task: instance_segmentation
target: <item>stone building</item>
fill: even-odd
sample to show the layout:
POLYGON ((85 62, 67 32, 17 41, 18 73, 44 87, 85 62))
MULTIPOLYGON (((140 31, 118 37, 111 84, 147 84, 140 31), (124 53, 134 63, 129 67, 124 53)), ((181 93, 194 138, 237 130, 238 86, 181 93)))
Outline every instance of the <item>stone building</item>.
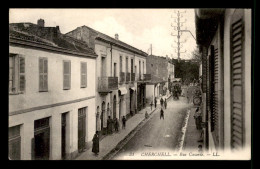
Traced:
POLYGON ((19 159, 23 160, 40 159, 49 159, 54 160, 74 158, 81 151, 90 143, 95 132, 95 88, 96 84, 95 77, 95 64, 97 55, 89 48, 87 44, 83 42, 60 33, 59 27, 44 27, 44 20, 39 20, 38 25, 31 23, 15 23, 9 24, 9 128, 9 159, 19 159))
POLYGON ((204 127, 204 147, 206 150, 217 151, 221 151, 221 150, 234 152, 238 155, 241 151, 241 155, 250 158, 251 140, 251 36, 251 30, 252 26, 251 19, 251 9, 220 9, 216 10, 204 9, 196 9, 195 14, 197 42, 200 48, 200 52, 202 53, 202 83, 203 101, 202 108, 204 127))
POLYGON ((147 82, 146 94, 147 92, 147 98, 149 102, 154 101, 154 98, 157 97, 157 98, 161 96, 166 95, 168 88, 169 70, 168 66, 170 65, 167 58, 153 55, 149 55, 147 58, 146 65, 147 70, 146 70, 148 74, 151 74, 151 80, 148 84, 147 82))
POLYGON ((96 97, 96 108, 95 112, 96 116, 96 130, 101 132, 105 136, 107 133, 107 120, 109 115, 113 119, 118 118, 121 126, 123 116, 129 117, 145 106, 145 89, 146 65, 147 54, 142 51, 119 40, 119 36, 117 33, 114 38, 111 37, 86 26, 81 26, 67 33, 66 35, 85 41, 92 49, 94 49, 98 56, 96 62, 96 81, 98 82, 95 87, 96 97))

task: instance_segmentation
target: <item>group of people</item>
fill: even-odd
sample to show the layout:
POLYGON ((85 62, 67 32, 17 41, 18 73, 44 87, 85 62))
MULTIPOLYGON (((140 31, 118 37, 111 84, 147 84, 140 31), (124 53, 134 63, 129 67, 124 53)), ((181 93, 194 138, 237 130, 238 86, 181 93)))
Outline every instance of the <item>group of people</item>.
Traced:
MULTIPOLYGON (((113 126, 114 124, 114 128, 115 132, 118 132, 119 130, 119 123, 118 118, 115 118, 113 121, 110 116, 108 116, 107 125, 107 132, 108 134, 112 134, 113 132, 113 126)), ((99 134, 97 130, 92 140, 93 141, 92 152, 96 154, 94 155, 98 155, 99 151, 99 134)), ((122 129, 125 129, 126 125, 126 118, 127 117, 123 116, 122 121, 122 129)))

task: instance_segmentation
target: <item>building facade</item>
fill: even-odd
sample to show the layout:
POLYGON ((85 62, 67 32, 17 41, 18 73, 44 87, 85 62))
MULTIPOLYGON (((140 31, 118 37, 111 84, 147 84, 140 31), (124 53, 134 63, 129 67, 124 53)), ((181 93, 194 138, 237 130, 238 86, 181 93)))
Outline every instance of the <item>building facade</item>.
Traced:
POLYGON ((95 132, 95 94, 95 88, 96 84, 95 77, 95 60, 97 56, 84 42, 66 36, 60 33, 59 27, 44 27, 44 22, 40 21, 37 25, 30 23, 25 23, 9 24, 10 39, 9 44, 9 142, 9 159, 16 159, 28 160, 37 159, 49 159, 54 160, 74 158, 81 151, 90 143, 95 132))
POLYGON ((202 80, 203 102, 202 108, 203 116, 203 121, 205 122, 204 131, 204 138, 205 148, 214 151, 226 150, 224 151, 241 152, 236 150, 243 150, 247 151, 246 155, 250 158, 251 140, 251 9, 223 9, 215 10, 199 9, 195 10, 196 16, 196 24, 197 44, 199 44, 202 55, 202 80))
POLYGON ((146 91, 147 95, 147 99, 149 103, 150 102, 153 101, 154 104, 154 99, 154 98, 158 98, 162 96, 167 94, 169 87, 168 89, 168 85, 169 77, 170 77, 169 72, 173 73, 172 72, 172 64, 169 63, 167 58, 153 55, 149 55, 147 58, 147 66, 146 64, 148 74, 151 74, 151 80, 147 85, 146 91))
POLYGON ((87 26, 83 26, 65 34, 67 35, 84 41, 95 50, 98 56, 96 62, 96 79, 98 83, 96 85, 96 125, 97 123, 96 129, 105 136, 107 133, 107 120, 109 116, 113 119, 117 118, 121 127, 123 115, 127 118, 141 110, 145 105, 145 78, 150 75, 146 75, 146 61, 147 55, 146 53, 127 44, 119 40, 117 33, 114 38, 110 37, 87 26))

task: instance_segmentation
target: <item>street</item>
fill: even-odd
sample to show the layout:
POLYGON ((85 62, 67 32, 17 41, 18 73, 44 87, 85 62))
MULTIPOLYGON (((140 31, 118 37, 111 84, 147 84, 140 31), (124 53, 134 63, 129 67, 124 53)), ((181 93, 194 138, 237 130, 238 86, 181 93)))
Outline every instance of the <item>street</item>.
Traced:
POLYGON ((164 109, 164 119, 160 119, 160 103, 156 105, 159 107, 149 120, 119 151, 112 159, 118 160, 125 159, 130 156, 134 156, 136 152, 154 151, 167 150, 172 151, 176 150, 176 146, 178 145, 178 140, 181 133, 182 124, 186 114, 188 108, 191 107, 191 104, 187 104, 187 99, 184 97, 180 97, 180 100, 173 100, 172 97, 167 101, 167 110, 164 109))

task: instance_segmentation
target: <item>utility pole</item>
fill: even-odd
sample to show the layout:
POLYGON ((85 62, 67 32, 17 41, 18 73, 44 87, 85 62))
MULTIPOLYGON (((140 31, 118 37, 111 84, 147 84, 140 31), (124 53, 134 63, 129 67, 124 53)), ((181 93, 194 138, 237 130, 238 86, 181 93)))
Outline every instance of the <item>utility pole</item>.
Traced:
POLYGON ((183 46, 182 47, 181 43, 185 43, 186 41, 186 40, 182 42, 180 42, 180 39, 182 34, 182 30, 180 29, 186 21, 186 20, 181 22, 181 20, 180 19, 184 16, 180 13, 186 13, 186 11, 183 12, 177 11, 177 13, 176 12, 175 10, 174 13, 176 13, 177 15, 177 17, 170 16, 172 17, 170 18, 174 18, 174 22, 177 23, 177 26, 173 25, 172 23, 171 26, 174 27, 174 30, 177 31, 177 35, 175 35, 172 33, 171 32, 171 36, 177 36, 177 42, 175 41, 177 43, 177 47, 172 46, 173 48, 177 48, 177 52, 175 49, 175 52, 177 53, 178 59, 178 63, 180 60, 180 55, 181 53, 185 53, 186 51, 186 50, 183 52, 180 51, 180 50, 183 46))
POLYGON ((151 45, 151 56, 152 54, 152 43, 151 45))

